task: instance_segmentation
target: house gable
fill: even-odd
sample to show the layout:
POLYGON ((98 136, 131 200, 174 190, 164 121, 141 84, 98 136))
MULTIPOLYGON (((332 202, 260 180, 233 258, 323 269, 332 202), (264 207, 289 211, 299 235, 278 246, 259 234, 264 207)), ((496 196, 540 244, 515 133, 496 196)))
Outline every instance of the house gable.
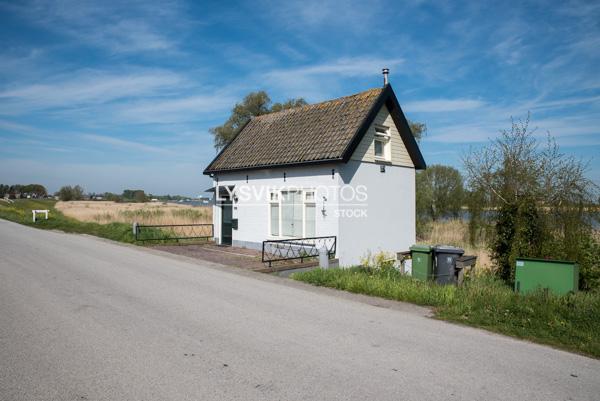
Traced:
POLYGON ((397 127, 387 106, 383 105, 380 109, 350 158, 352 160, 367 162, 377 162, 374 150, 374 142, 376 127, 388 127, 390 136, 390 157, 389 164, 396 166, 415 167, 397 127))

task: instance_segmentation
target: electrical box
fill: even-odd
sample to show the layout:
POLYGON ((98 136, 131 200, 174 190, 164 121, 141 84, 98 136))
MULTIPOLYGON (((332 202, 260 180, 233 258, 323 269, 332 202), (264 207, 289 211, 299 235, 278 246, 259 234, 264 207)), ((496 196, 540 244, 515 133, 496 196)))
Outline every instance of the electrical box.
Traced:
POLYGON ((558 295, 563 295, 568 293, 577 291, 579 284, 579 267, 575 262, 554 260, 523 258, 516 259, 515 284, 515 291, 521 293, 526 293, 540 288, 549 290, 558 295))

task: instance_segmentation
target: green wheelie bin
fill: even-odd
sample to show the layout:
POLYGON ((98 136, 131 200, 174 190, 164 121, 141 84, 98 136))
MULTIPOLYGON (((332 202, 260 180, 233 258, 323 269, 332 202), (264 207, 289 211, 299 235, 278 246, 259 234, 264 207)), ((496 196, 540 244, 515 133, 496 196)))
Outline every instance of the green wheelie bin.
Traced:
POLYGON ((410 247, 412 262, 412 277, 425 281, 433 279, 433 247, 426 245, 414 245, 410 247))

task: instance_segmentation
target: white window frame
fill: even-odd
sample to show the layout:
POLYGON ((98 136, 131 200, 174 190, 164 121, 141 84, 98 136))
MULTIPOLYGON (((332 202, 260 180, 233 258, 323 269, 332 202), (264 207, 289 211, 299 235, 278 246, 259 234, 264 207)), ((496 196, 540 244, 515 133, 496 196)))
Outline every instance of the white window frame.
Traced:
POLYGON ((267 206, 268 204, 268 210, 267 214, 268 218, 268 228, 269 236, 273 238, 279 238, 281 235, 281 195, 279 190, 269 191, 267 206), (278 235, 273 234, 272 229, 272 225, 271 208, 274 204, 278 205, 278 235))
POLYGON ((314 232, 310 237, 316 236, 316 193, 314 189, 307 189, 303 191, 303 237, 306 238, 308 237, 306 227, 307 219, 306 217, 307 215, 306 210, 308 205, 314 207, 314 232), (312 192, 312 198, 313 199, 309 200, 307 195, 312 192))
POLYGON ((315 237, 316 235, 316 192, 314 188, 297 188, 283 188, 270 191, 268 197, 268 230, 270 238, 294 238, 294 236, 285 236, 282 231, 283 227, 282 214, 283 206, 282 204, 283 192, 292 191, 296 191, 301 193, 302 201, 302 237, 306 238, 306 209, 307 205, 315 206, 315 237), (272 231, 271 206, 273 204, 278 204, 278 221, 279 219, 278 235, 274 235, 272 231), (313 193, 313 199, 311 200, 307 199, 307 193, 313 193))
POLYGON ((312 204, 315 203, 315 191, 312 189, 304 189, 302 190, 303 196, 303 201, 305 204, 308 203, 312 204), (312 200, 309 200, 307 195, 309 194, 310 192, 312 195, 312 200))
POLYGON ((391 141, 390 128, 383 126, 375 126, 375 133, 373 141, 373 152, 375 160, 380 161, 391 161, 391 141), (383 146, 383 156, 375 155, 375 142, 381 142, 383 146))

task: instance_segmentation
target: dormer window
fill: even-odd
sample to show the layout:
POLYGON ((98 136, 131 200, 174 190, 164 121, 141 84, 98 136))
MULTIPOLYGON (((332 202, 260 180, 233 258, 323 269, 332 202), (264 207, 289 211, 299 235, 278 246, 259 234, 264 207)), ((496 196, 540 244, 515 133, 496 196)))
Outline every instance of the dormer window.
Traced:
POLYGON ((391 161, 391 151, 390 149, 391 145, 390 140, 389 127, 379 126, 375 126, 374 149, 374 155, 376 160, 385 161, 391 161))

